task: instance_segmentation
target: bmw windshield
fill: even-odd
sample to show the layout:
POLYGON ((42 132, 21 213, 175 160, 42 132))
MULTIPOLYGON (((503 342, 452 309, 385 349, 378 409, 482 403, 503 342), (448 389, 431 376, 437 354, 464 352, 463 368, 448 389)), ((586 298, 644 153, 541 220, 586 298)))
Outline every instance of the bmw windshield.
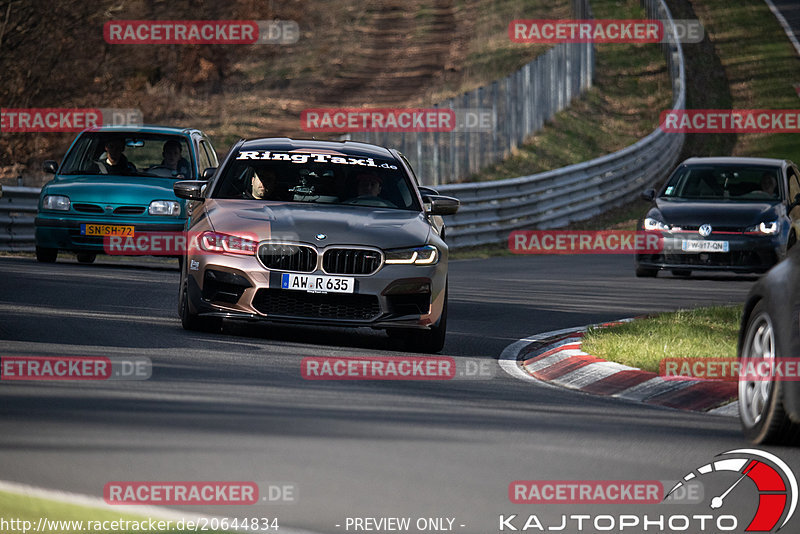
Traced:
POLYGON ((414 190, 405 172, 397 160, 328 153, 249 151, 242 151, 230 159, 211 197, 223 199, 240 199, 378 207, 420 211, 420 207, 414 190))

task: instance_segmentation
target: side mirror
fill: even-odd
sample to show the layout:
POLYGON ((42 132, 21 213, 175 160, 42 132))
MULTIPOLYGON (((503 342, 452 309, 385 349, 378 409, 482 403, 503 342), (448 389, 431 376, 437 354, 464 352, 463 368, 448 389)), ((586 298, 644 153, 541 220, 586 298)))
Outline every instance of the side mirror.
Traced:
POLYGON ((47 160, 43 162, 43 171, 51 174, 55 174, 57 171, 58 165, 56 161, 52 160, 47 160))
POLYGON ((460 206, 460 202, 458 199, 451 197, 439 195, 423 195, 423 202, 426 204, 430 204, 430 208, 426 210, 429 215, 451 215, 456 213, 460 206))
POLYGON ((651 202, 654 200, 656 193, 654 189, 650 188, 651 189, 647 189, 641 193, 641 199, 645 200, 646 201, 651 202))
POLYGON ((208 184, 202 180, 198 180, 196 181, 178 181, 173 184, 173 190, 176 196, 183 199, 200 201, 201 202, 205 200, 202 194, 202 188, 208 184))
POLYGON ((214 175, 216 171, 217 167, 211 167, 207 168, 203 171, 202 176, 203 180, 207 180, 211 179, 214 175))
POLYGON ((787 208, 787 211, 791 211, 796 206, 800 205, 800 193, 798 193, 795 197, 789 204, 787 208))
POLYGON ((438 191, 432 188, 425 186, 419 186, 418 188, 422 196, 432 196, 439 195, 438 191))

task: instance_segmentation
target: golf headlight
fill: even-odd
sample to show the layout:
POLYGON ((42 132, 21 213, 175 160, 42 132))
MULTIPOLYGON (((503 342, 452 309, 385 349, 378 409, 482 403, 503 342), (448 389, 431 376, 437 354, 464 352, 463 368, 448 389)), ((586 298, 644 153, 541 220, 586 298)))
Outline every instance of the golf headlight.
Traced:
POLYGON ((779 223, 778 219, 773 221, 763 222, 747 229, 748 232, 759 232, 766 235, 773 235, 777 233, 779 228, 779 223))
POLYGON ((176 216, 180 215, 180 205, 177 201, 155 200, 150 203, 148 210, 148 214, 155 216, 176 216))
POLYGON ((670 231, 670 226, 658 220, 653 218, 648 217, 644 219, 644 230, 653 231, 651 230, 665 231, 670 231))
POLYGON ((70 200, 67 196, 57 195, 46 195, 43 200, 43 209, 66 211, 70 210, 70 200))
POLYGON ((432 245, 426 245, 426 246, 404 249, 389 250, 385 252, 386 258, 385 264, 404 264, 427 265, 437 264, 439 257, 438 249, 432 245))

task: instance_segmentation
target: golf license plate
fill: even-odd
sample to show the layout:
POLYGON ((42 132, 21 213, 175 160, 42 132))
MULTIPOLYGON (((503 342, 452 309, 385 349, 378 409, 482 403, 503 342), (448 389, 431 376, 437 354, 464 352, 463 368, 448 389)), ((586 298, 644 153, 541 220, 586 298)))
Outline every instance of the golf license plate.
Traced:
POLYGON ((283 273, 281 277, 281 289, 297 290, 313 292, 353 293, 355 284, 354 278, 350 277, 318 276, 314 275, 303 275, 287 273, 283 273))
POLYGON ((134 226, 111 225, 107 224, 81 224, 81 235, 92 236, 126 236, 130 237, 134 236, 134 226))
POLYGON ((682 240, 682 251, 689 252, 729 252, 729 241, 717 241, 695 240, 682 240))

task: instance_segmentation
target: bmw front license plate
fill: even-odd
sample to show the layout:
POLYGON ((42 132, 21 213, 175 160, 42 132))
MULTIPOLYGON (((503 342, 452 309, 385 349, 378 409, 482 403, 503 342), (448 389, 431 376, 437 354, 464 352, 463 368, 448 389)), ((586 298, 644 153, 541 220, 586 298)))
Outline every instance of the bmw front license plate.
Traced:
POLYGON ((682 240, 682 251, 689 252, 729 252, 729 241, 716 241, 694 240, 682 240))
POLYGON ((281 277, 281 289, 298 290, 312 292, 353 293, 355 284, 354 278, 350 277, 317 276, 313 275, 303 275, 283 273, 281 277))

